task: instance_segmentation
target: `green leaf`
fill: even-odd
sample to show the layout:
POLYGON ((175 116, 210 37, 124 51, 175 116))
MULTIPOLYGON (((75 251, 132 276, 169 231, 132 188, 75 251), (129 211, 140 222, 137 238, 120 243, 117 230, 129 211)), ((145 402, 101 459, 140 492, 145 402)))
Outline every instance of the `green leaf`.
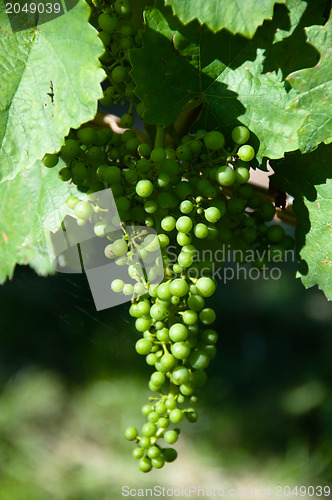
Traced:
POLYGON ((307 2, 300 0, 285 0, 285 4, 288 10, 289 14, 289 26, 285 29, 278 29, 274 36, 274 43, 278 42, 291 35, 294 31, 298 25, 302 16, 308 5, 307 2))
POLYGON ((332 151, 332 146, 320 145, 314 152, 305 154, 298 152, 286 154, 284 161, 271 161, 271 167, 277 172, 270 178, 274 185, 294 196, 294 211, 297 217, 296 234, 297 247, 303 260, 300 266, 300 276, 303 283, 307 288, 317 285, 322 289, 328 299, 332 300, 332 189, 332 165, 331 161, 332 151))
POLYGON ((3 2, 0 3, 0 64, 3 69, 0 75, 0 162, 2 179, 13 178, 20 169, 32 167, 36 159, 41 159, 45 153, 59 150, 70 127, 75 128, 95 115, 97 108, 97 101, 102 95, 100 83, 105 76, 98 59, 103 50, 102 41, 97 37, 97 32, 88 22, 90 10, 85 1, 79 0, 78 4, 66 14, 39 27, 28 31, 12 33, 3 2))
MULTIPOLYGON (((238 0, 234 2, 227 0, 166 0, 166 4, 171 5, 175 13, 183 23, 188 23, 196 18, 202 24, 206 24, 211 30, 218 31, 224 28, 228 29, 231 33, 238 33, 248 37, 252 37, 256 31, 257 27, 263 23, 265 19, 271 19, 273 14, 275 0, 238 0)), ((282 0, 278 1, 282 4, 282 0)))
POLYGON ((298 95, 294 99, 288 108, 291 110, 304 111, 306 115, 304 120, 298 131, 300 148, 302 152, 314 150, 321 142, 330 143, 332 140, 332 18, 330 17, 329 21, 323 26, 313 26, 306 29, 309 42, 319 50, 321 54, 320 60, 315 67, 296 71, 288 76, 288 80, 296 91, 298 95))
POLYGON ((1 201, 0 212, 1 227, 0 232, 0 283, 4 282, 7 277, 11 278, 16 264, 28 264, 40 274, 45 275, 53 271, 48 257, 44 235, 44 223, 46 219, 63 205, 68 196, 76 190, 67 183, 59 181, 58 168, 48 169, 37 161, 32 168, 20 170, 13 179, 0 182, 0 197, 1 201))
POLYGON ((211 129, 211 121, 227 135, 232 128, 240 123, 245 125, 252 131, 251 142, 257 152, 257 159, 261 162, 263 157, 279 158, 284 156, 284 152, 298 149, 297 130, 303 121, 304 113, 288 109, 289 104, 295 96, 295 90, 287 92, 280 72, 264 73, 265 50, 259 47, 258 40, 249 41, 237 35, 232 35, 225 30, 216 34, 194 22, 184 27, 172 16, 157 9, 151 9, 145 13, 147 26, 143 35, 143 48, 130 51, 133 66, 132 75, 136 85, 136 94, 144 102, 146 109, 144 119, 151 123, 158 123, 167 126, 173 121, 186 103, 194 98, 201 99, 205 105, 206 126, 211 129), (154 71, 152 79, 142 77, 149 73, 152 66, 154 71))

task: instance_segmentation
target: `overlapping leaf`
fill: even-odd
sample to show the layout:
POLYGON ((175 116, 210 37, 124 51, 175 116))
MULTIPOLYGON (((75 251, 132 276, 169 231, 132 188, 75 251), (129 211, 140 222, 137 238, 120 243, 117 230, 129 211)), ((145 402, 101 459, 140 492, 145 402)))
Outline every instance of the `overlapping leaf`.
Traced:
POLYGON ((143 36, 143 49, 132 50, 131 57, 133 65, 132 75, 137 85, 136 93, 145 104, 147 109, 144 117, 148 122, 169 125, 175 118, 184 104, 194 97, 201 97, 206 106, 210 109, 215 121, 226 134, 229 129, 240 122, 249 127, 252 133, 253 145, 258 148, 257 157, 259 161, 265 156, 272 158, 282 158, 285 151, 297 150, 298 146, 297 130, 303 121, 303 111, 296 113, 287 107, 295 95, 295 90, 287 93, 280 73, 263 73, 264 51, 242 37, 232 35, 224 30, 216 34, 194 22, 184 27, 165 12, 157 9, 152 9, 146 12, 147 27, 143 36), (143 78, 153 67, 153 78, 143 78))
POLYGON ((20 169, 30 167, 37 158, 42 158, 45 152, 51 152, 59 150, 70 127, 77 127, 94 116, 97 108, 97 99, 102 96, 100 82, 105 77, 98 60, 103 48, 96 31, 88 22, 89 8, 84 0, 79 0, 78 4, 66 14, 35 29, 16 33, 11 32, 4 4, 0 3, 0 179, 13 178, 20 169))
MULTIPOLYGON (((248 37, 252 37, 256 31, 257 27, 263 23, 265 19, 272 19, 274 4, 278 2, 274 0, 238 0, 234 2, 227 0, 166 0, 166 4, 171 5, 175 13, 183 23, 187 23, 197 18, 201 24, 206 24, 212 31, 218 31, 225 28, 234 33, 238 33, 248 37)), ((281 4, 282 0, 278 0, 281 4)))
POLYGON ((321 54, 321 58, 318 64, 314 67, 297 71, 289 75, 288 79, 298 94, 289 107, 290 110, 294 110, 306 113, 306 117, 299 129, 299 143, 301 151, 306 152, 315 149, 321 142, 330 143, 332 140, 332 18, 330 17, 329 21, 323 26, 314 26, 307 28, 308 38, 309 42, 319 50, 321 54))
POLYGON ((21 169, 12 180, 7 180, 0 183, 0 283, 11 277, 16 264, 28 264, 40 274, 47 274, 52 271, 44 239, 44 223, 47 217, 61 207, 73 189, 66 183, 59 181, 58 174, 58 168, 48 169, 42 166, 40 162, 36 162, 31 169, 21 169))
POLYGON ((302 155, 298 152, 287 154, 283 162, 271 162, 271 166, 275 169, 276 173, 272 178, 274 184, 294 196, 294 208, 297 218, 296 236, 301 258, 305 261, 307 268, 301 275, 302 281, 307 288, 317 284, 322 289, 328 299, 332 301, 332 165, 331 161, 332 153, 332 146, 320 145, 314 152, 302 155))

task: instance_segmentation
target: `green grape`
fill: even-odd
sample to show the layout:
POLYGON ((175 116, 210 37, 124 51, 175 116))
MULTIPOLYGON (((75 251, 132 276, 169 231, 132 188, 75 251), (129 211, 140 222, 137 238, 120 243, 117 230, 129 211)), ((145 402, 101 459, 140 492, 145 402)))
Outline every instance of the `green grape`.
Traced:
POLYGON ((146 356, 146 363, 150 366, 154 366, 157 360, 157 358, 155 354, 153 353, 151 353, 146 356))
POLYGON ((208 325, 212 324, 215 320, 216 318, 216 314, 214 310, 210 308, 204 308, 199 314, 199 319, 203 324, 208 325))
POLYGON ((192 367, 193 368, 197 370, 204 370, 209 365, 210 359, 207 353, 206 353, 202 350, 195 350, 190 354, 189 359, 189 363, 192 367))
POLYGON ((113 243, 112 248, 113 254, 119 257, 120 257, 126 254, 128 250, 128 246, 126 241, 123 239, 118 239, 113 243))
POLYGON ((111 288, 115 293, 119 293, 123 290, 124 284, 124 282, 120 279, 116 279, 112 281, 111 288))
POLYGON ((160 417, 158 421, 157 422, 157 426, 160 428, 164 429, 168 427, 169 425, 169 419, 165 417, 160 417))
POLYGON ((151 463, 153 467, 157 469, 161 469, 164 466, 165 460, 163 456, 160 456, 156 458, 151 460, 151 463))
POLYGON ((212 150, 217 150, 223 148, 225 141, 223 134, 218 131, 211 131, 204 136, 204 143, 207 149, 212 150))
POLYGON ((146 318, 144 317, 140 317, 142 318, 137 318, 137 320, 135 322, 135 327, 138 331, 142 333, 149 329, 151 325, 152 322, 151 319, 146 318))
POLYGON ((165 187, 169 184, 170 180, 170 178, 168 174, 164 172, 161 172, 158 176, 157 183, 159 187, 165 187))
POLYGON ((235 179, 239 184, 243 184, 249 181, 250 175, 250 174, 247 168, 243 167, 237 167, 235 171, 235 179))
MULTIPOLYGON (((147 157, 149 156, 151 152, 151 148, 149 144, 145 143, 143 143, 139 145, 137 149, 140 156, 147 157)), ((150 166, 150 163, 149 164, 150 166)))
MULTIPOLYGON (((181 246, 186 246, 190 245, 192 239, 190 234, 187 234, 180 232, 177 235, 177 243, 181 246)), ((189 256, 191 257, 190 254, 189 256)))
POLYGON ((165 442, 169 444, 173 444, 177 442, 178 438, 178 433, 174 430, 169 430, 164 433, 164 438, 165 442))
POLYGON ((142 414, 147 417, 152 411, 153 413, 153 406, 148 404, 147 404, 143 406, 141 410, 142 414))
POLYGON ((144 454, 144 450, 141 448, 134 448, 133 453, 132 451, 132 456, 137 459, 138 459, 142 458, 144 454))
POLYGON ((167 235, 160 233, 162 234, 158 234, 158 237, 161 248, 167 248, 170 242, 169 237, 167 235))
POLYGON ((161 455, 161 450, 157 446, 153 446, 148 450, 147 455, 150 459, 155 459, 161 455))
POLYGON ((212 279, 207 277, 202 277, 200 278, 199 278, 196 284, 196 288, 199 294, 204 297, 208 297, 212 296, 215 291, 216 287, 216 286, 212 279))
POLYGON ((123 291, 123 294, 127 296, 132 295, 134 293, 134 289, 133 285, 129 284, 125 284, 122 291, 123 291))
POLYGON ((202 387, 207 381, 207 376, 205 372, 201 369, 199 369, 192 372, 191 371, 190 381, 194 386, 198 387, 202 387))
POLYGON ((178 297, 182 297, 186 295, 188 293, 189 287, 187 283, 184 279, 178 278, 174 280, 173 280, 171 284, 170 285, 170 290, 172 294, 178 297))
MULTIPOLYGON (((174 384, 176 385, 180 385, 189 381, 190 379, 190 372, 186 367, 182 366, 178 366, 173 369, 172 374, 172 379, 174 384)), ((167 408, 169 407, 166 404, 167 408)))
POLYGON ((130 14, 132 9, 130 0, 116 0, 114 4, 115 9, 117 14, 121 15, 122 16, 126 16, 130 14))
POLYGON ((248 145, 244 145, 240 147, 237 153, 239 157, 242 161, 247 162, 251 161, 255 156, 255 152, 252 146, 248 145))
POLYGON ((76 205, 79 201, 80 200, 76 197, 74 196, 70 196, 66 199, 66 203, 69 209, 74 209, 76 205))
POLYGON ((164 384, 165 380, 165 376, 164 374, 157 371, 152 374, 150 379, 153 384, 159 387, 160 387, 164 384))
POLYGON ((195 387, 192 383, 189 382, 185 384, 181 384, 180 388, 180 392, 185 396, 190 396, 194 393, 196 388, 195 387))
POLYGON ((176 226, 177 230, 183 233, 189 233, 192 228, 193 224, 191 219, 187 216, 181 216, 176 222, 176 226))
POLYGON ((254 243, 257 239, 257 231, 253 228, 248 228, 244 230, 242 234, 245 241, 249 243, 254 243))
POLYGON ((182 316, 183 322, 187 325, 193 325, 198 321, 198 317, 197 313, 193 310, 188 310, 184 311, 182 316))
POLYGON ((238 126, 233 129, 232 134, 232 138, 235 143, 239 145, 245 144, 248 141, 250 134, 249 130, 246 127, 242 126, 238 126))
POLYGON ((126 143, 126 149, 129 153, 133 154, 136 152, 137 148, 139 145, 139 141, 136 137, 134 138, 130 138, 126 143))
POLYGON ((158 286, 157 290, 157 294, 160 299, 163 300, 170 300, 172 295, 172 294, 170 290, 170 284, 166 282, 167 283, 162 283, 158 286))
POLYGON ((165 160, 166 160, 166 153, 164 149, 160 147, 159 147, 152 149, 152 150, 150 154, 150 159, 154 162, 159 163, 165 160))
POLYGON ((192 310, 197 312, 201 311, 204 307, 205 305, 205 301, 203 297, 199 295, 193 295, 188 298, 187 303, 188 307, 192 310))
MULTIPOLYGON (((170 397, 168 397, 165 401, 165 405, 168 410, 172 410, 176 408, 176 400, 174 398, 170 397)), ((187 371, 189 374, 188 370, 187 371)))
POLYGON ((235 178, 236 178, 234 170, 230 167, 226 165, 218 168, 216 172, 216 179, 219 184, 226 187, 230 186, 235 183, 235 178))
POLYGON ((181 360, 187 358, 189 355, 191 350, 189 346, 183 342, 175 342, 171 347, 171 351, 174 358, 181 360))
POLYGON ((149 422, 146 422, 142 427, 141 431, 142 435, 146 437, 150 437, 154 436, 157 430, 156 426, 153 424, 149 422))
POLYGON ((93 212, 93 211, 92 207, 90 203, 86 201, 81 201, 76 204, 76 205, 74 209, 74 213, 77 218, 86 220, 89 219, 93 212))
POLYGON ((156 303, 151 307, 150 314, 153 320, 162 320, 166 318, 168 314, 168 311, 166 306, 162 303, 156 303))
POLYGON ((141 197, 145 198, 151 196, 151 195, 153 191, 153 185, 151 181, 145 179, 139 181, 136 186, 136 193, 141 197))
POLYGON ((150 471, 151 471, 152 467, 152 463, 150 459, 146 457, 144 457, 139 460, 139 468, 142 472, 146 473, 150 471))
POLYGON ((275 207, 272 203, 266 202, 260 207, 259 212, 261 216, 265 221, 269 221, 273 219, 275 215, 276 211, 275 207))
POLYGON ((185 161, 190 159, 192 154, 192 152, 189 146, 185 145, 180 145, 176 150, 176 155, 179 160, 181 160, 185 161))
POLYGON ((146 449, 150 447, 151 443, 151 441, 149 437, 143 436, 140 439, 138 444, 142 449, 146 449))
MULTIPOLYGON (((181 267, 186 268, 191 266, 193 262, 193 258, 190 254, 183 252, 181 252, 178 257, 178 262, 181 267)), ((184 237, 182 236, 188 236, 181 233, 180 232, 178 236, 184 237)), ((179 240, 179 244, 181 244, 179 240)))
POLYGON ((111 78, 117 83, 123 83, 128 77, 128 68, 120 65, 114 68, 111 73, 111 78))
POLYGON ((177 408, 173 410, 172 410, 169 415, 169 418, 172 423, 176 424, 180 423, 183 419, 183 411, 177 408))
POLYGON ((173 462, 177 457, 177 453, 175 449, 173 448, 167 448, 163 450, 163 456, 166 462, 173 462))
POLYGON ((131 441, 135 440, 138 434, 138 430, 133 427, 128 427, 125 431, 125 437, 126 439, 131 441))
POLYGON ((97 136, 96 132, 93 128, 89 127, 85 127, 78 130, 77 135, 78 138, 81 143, 85 145, 90 145, 95 143, 97 136))
POLYGON ((106 13, 103 13, 99 15, 98 19, 98 23, 101 29, 107 32, 107 33, 111 33, 115 31, 117 29, 118 25, 118 18, 115 16, 111 16, 106 13))
POLYGON ((168 353, 166 353, 161 357, 160 362, 162 366, 165 371, 168 371, 172 369, 175 365, 176 364, 176 360, 174 356, 168 353))
POLYGON ((186 326, 180 323, 175 323, 170 327, 169 331, 169 335, 172 341, 175 342, 180 342, 185 340, 188 336, 188 330, 186 326))
POLYGON ((185 412, 185 416, 188 421, 192 423, 198 422, 197 421, 198 419, 198 415, 195 409, 189 409, 185 412))
POLYGON ((157 201, 158 205, 162 208, 174 208, 177 204, 176 198, 170 193, 168 192, 160 192, 157 197, 157 201))
POLYGON ((182 180, 176 184, 175 187, 175 191, 178 198, 187 201, 189 201, 184 199, 191 195, 192 195, 194 191, 194 187, 191 183, 187 181, 182 180))
POLYGON ((120 121, 120 127, 127 128, 129 128, 133 126, 135 121, 133 115, 128 113, 126 113, 122 115, 120 121))
POLYGON ((195 236, 199 239, 203 239, 207 237, 209 232, 208 227, 203 223, 197 223, 194 228, 194 232, 195 236))
POLYGON ((70 180, 72 176, 72 173, 70 168, 64 167, 66 168, 62 168, 59 172, 59 177, 62 181, 66 182, 70 180))
POLYGON ((150 304, 148 300, 141 300, 137 305, 137 309, 138 311, 141 316, 148 315, 150 311, 150 304))
POLYGON ((163 415, 166 411, 167 409, 164 403, 162 402, 158 403, 155 407, 155 410, 158 415, 163 415))
POLYGON ((246 206, 246 205, 245 201, 240 198, 234 197, 230 199, 229 199, 228 203, 227 208, 231 213, 235 214, 239 214, 243 212, 246 206))
POLYGON ((221 213, 219 209, 217 207, 213 207, 213 206, 205 210, 204 215, 207 221, 212 223, 216 223, 220 218, 221 217, 221 213))
POLYGON ((46 154, 44 157, 43 162, 44 166, 48 168, 52 168, 56 166, 59 160, 58 156, 55 154, 46 154))
POLYGON ((203 343, 208 344, 214 344, 217 342, 218 338, 218 334, 215 330, 207 329, 202 334, 201 338, 203 343))
POLYGON ((181 202, 180 207, 180 211, 185 214, 187 214, 191 213, 194 207, 193 203, 189 200, 185 200, 181 202))
POLYGON ((268 241, 274 243, 278 243, 284 238, 285 234, 285 232, 281 225, 273 225, 268 228, 267 235, 268 241))
POLYGON ((138 354, 145 355, 149 354, 151 352, 152 346, 152 342, 149 340, 145 339, 141 339, 136 342, 135 348, 138 354))

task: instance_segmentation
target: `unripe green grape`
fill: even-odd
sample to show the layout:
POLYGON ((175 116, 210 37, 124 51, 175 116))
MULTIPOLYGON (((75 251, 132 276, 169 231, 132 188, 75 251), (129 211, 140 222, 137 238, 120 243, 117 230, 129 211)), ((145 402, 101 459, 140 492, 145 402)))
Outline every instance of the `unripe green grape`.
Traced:
POLYGON ((170 180, 170 179, 169 175, 165 172, 161 172, 158 176, 157 181, 158 186, 161 187, 165 187, 169 184, 170 180))
POLYGON ((118 25, 118 18, 115 16, 111 16, 107 13, 103 13, 99 15, 98 19, 98 23, 101 29, 107 32, 107 33, 111 33, 116 30, 116 29, 118 25))
POLYGON ((169 425, 169 419, 165 417, 160 417, 158 421, 157 422, 157 426, 160 428, 164 429, 168 427, 169 425))
POLYGON ((159 416, 164 414, 165 413, 167 409, 164 403, 163 402, 159 402, 155 407, 155 410, 156 412, 159 416))
POLYGON ((186 201, 185 198, 186 198, 194 193, 194 188, 191 182, 190 182, 182 180, 176 184, 175 187, 175 192, 179 199, 186 201))
POLYGON ((117 83, 122 83, 127 79, 128 75, 128 68, 123 66, 121 66, 119 65, 114 68, 111 73, 111 78, 117 83))
POLYGON ((203 309, 205 305, 205 301, 203 297, 199 295, 192 295, 188 298, 187 303, 188 307, 194 311, 198 312, 202 310, 203 309))
POLYGON ((189 359, 189 364, 196 370, 204 370, 209 365, 210 361, 210 359, 207 353, 206 353, 202 350, 195 350, 190 354, 189 359))
POLYGON ((180 389, 181 393, 185 396, 192 396, 195 391, 195 386, 190 382, 188 382, 188 383, 180 385, 180 389))
POLYGON ((186 234, 182 232, 179 232, 177 235, 177 243, 181 246, 187 246, 191 244, 192 238, 190 234, 186 234))
POLYGON ((150 312, 152 319, 157 320, 162 320, 166 318, 168 314, 168 312, 167 308, 164 304, 160 303, 156 303, 151 307, 150 312))
POLYGON ((59 175, 58 173, 60 179, 65 182, 69 181, 71 179, 72 175, 71 169, 67 167, 63 168, 59 171, 59 175))
POLYGON ((174 280, 173 280, 170 285, 170 290, 172 294, 178 297, 182 297, 186 295, 188 293, 189 287, 187 283, 184 279, 178 278, 174 280))
POLYGON ((178 433, 174 430, 170 430, 164 433, 164 440, 169 444, 173 444, 177 442, 178 438, 178 433))
POLYGON ((139 441, 138 446, 142 448, 142 449, 146 449, 150 447, 151 443, 151 442, 150 438, 146 436, 142 436, 139 441))
POLYGON ((160 233, 159 235, 158 233, 158 238, 160 245, 161 248, 167 248, 168 244, 169 246, 170 241, 168 236, 162 233, 160 233))
POLYGON ((203 223, 197 223, 194 228, 194 232, 195 236, 199 239, 203 239, 207 237, 209 232, 208 227, 203 223))
POLYGON ((123 239, 117 239, 112 245, 112 250, 114 255, 120 257, 124 255, 128 252, 128 246, 127 242, 123 239))
POLYGON ((195 140, 197 139, 193 140, 189 143, 188 144, 191 150, 194 155, 199 155, 202 149, 202 142, 199 140, 195 140))
POLYGON ((257 231, 253 228, 248 228, 244 230, 242 234, 244 240, 249 243, 253 243, 256 241, 258 234, 257 236, 257 231))
POLYGON ((133 295, 134 289, 133 285, 129 284, 125 284, 122 291, 124 295, 128 296, 133 295))
POLYGON ((131 4, 130 0, 116 0, 116 1, 114 4, 115 9, 117 14, 121 15, 122 16, 126 16, 130 14, 132 10, 131 4))
POLYGON ((160 456, 154 459, 151 459, 151 463, 153 467, 157 469, 161 469, 164 466, 165 460, 163 456, 160 456))
POLYGON ((146 473, 150 471, 151 471, 152 467, 152 463, 150 459, 146 457, 144 457, 139 460, 139 468, 142 472, 146 473))
POLYGON ((216 354, 216 346, 211 344, 207 344, 209 345, 204 345, 204 347, 202 347, 202 350, 206 353, 207 353, 211 361, 212 360, 215 358, 216 354))
MULTIPOLYGON (((129 37, 126 37, 124 36, 120 38, 120 45, 122 49, 127 50, 131 48, 133 44, 133 40, 129 37)), ((127 92, 128 94, 128 91, 127 92)))
POLYGON ((135 348, 138 354, 145 355, 149 354, 151 352, 152 346, 153 345, 151 341, 146 339, 140 339, 136 342, 135 347, 135 348))
POLYGON ((250 134, 249 130, 246 127, 242 126, 238 126, 233 129, 232 134, 232 138, 234 142, 235 143, 239 145, 245 144, 248 141, 250 134))
POLYGON ((185 145, 180 145, 176 150, 176 155, 179 160, 184 160, 182 161, 188 160, 191 158, 192 154, 192 152, 189 146, 185 145))
POLYGON ((259 212, 262 217, 265 221, 269 221, 273 219, 275 215, 276 211, 275 207, 272 203, 266 202, 260 207, 259 212))
POLYGON ((141 448, 134 448, 133 453, 132 451, 132 456, 137 459, 138 459, 142 458, 144 454, 144 450, 141 448))
POLYGON ((136 186, 136 193, 143 198, 151 196, 151 195, 153 191, 153 185, 151 182, 151 181, 145 179, 139 181, 136 186))
POLYGON ((248 145, 244 145, 240 147, 237 153, 239 157, 242 161, 247 162, 251 161, 255 156, 255 152, 252 146, 248 145))
POLYGON ((46 154, 44 157, 43 162, 44 166, 48 168, 52 168, 56 166, 59 160, 59 157, 55 154, 46 154))
POLYGON ((73 196, 69 196, 66 200, 66 204, 70 209, 74 209, 77 204, 79 201, 79 199, 77 197, 73 196))
POLYGON ((145 404, 147 405, 144 405, 141 409, 142 414, 147 417, 152 411, 153 413, 153 406, 149 404, 145 404))
POLYGON ((168 283, 162 283, 158 286, 157 290, 157 294, 158 296, 161 300, 170 300, 172 295, 171 291, 170 290, 170 284, 168 283))
POLYGON ((102 176, 104 181, 112 185, 112 187, 113 195, 116 196, 113 189, 113 184, 117 184, 121 182, 121 171, 119 167, 113 166, 106 166, 103 171, 102 176))
POLYGON ((204 297, 208 297, 212 296, 215 291, 216 287, 216 286, 212 279, 207 277, 200 277, 196 283, 196 288, 199 294, 204 297))
POLYGON ((111 286, 112 291, 116 292, 114 293, 119 293, 123 290, 124 284, 124 282, 120 279, 116 279, 112 281, 111 286))
POLYGON ((216 314, 214 310, 210 308, 206 308, 202 310, 199 315, 199 319, 203 324, 208 325, 212 324, 215 320, 216 318, 216 314))
POLYGON ((133 126, 135 121, 133 115, 128 113, 125 113, 125 114, 121 116, 120 123, 120 127, 127 128, 129 128, 133 126))
POLYGON ((194 370, 191 374, 190 378, 190 382, 195 386, 198 387, 202 387, 207 382, 207 378, 208 378, 206 374, 202 369, 197 369, 199 370, 194 370))
POLYGON ((196 410, 192 408, 190 409, 189 409, 185 412, 185 416, 186 418, 189 422, 193 423, 197 422, 198 418, 198 415, 196 410))
POLYGON ((175 342, 180 342, 185 340, 188 336, 188 330, 186 326, 180 323, 175 323, 170 327, 169 331, 169 335, 172 341, 175 342))
POLYGON ((221 214, 220 210, 216 207, 212 207, 214 206, 207 208, 204 213, 204 215, 207 221, 213 223, 215 223, 220 219, 221 215, 221 214))
POLYGON ((237 167, 235 171, 235 179, 239 184, 243 184, 249 181, 250 175, 249 171, 247 168, 243 167, 237 167))
POLYGON ((92 207, 90 203, 86 201, 81 201, 76 204, 74 211, 75 216, 81 219, 87 220, 93 214, 93 210, 92 207))
POLYGON ((157 446, 153 446, 148 450, 147 455, 150 459, 154 459, 160 456, 161 454, 161 450, 157 446))
POLYGON ((234 198, 229 199, 227 206, 228 211, 234 214, 238 214, 242 213, 245 209, 246 205, 245 201, 240 198, 236 197, 232 197, 234 198))
POLYGON ((190 373, 188 369, 186 367, 182 366, 178 366, 173 369, 172 374, 172 379, 174 384, 176 385, 180 385, 189 381, 190 379, 190 373))
POLYGON ((160 387, 164 384, 165 380, 165 376, 164 374, 157 371, 152 374, 150 379, 153 384, 159 387, 160 387))
POLYGON ((183 419, 183 411, 177 408, 173 410, 172 410, 169 415, 169 418, 172 423, 176 424, 180 423, 183 419))
POLYGON ((143 425, 141 430, 141 434, 146 437, 150 437, 154 436, 157 430, 156 426, 153 424, 149 422, 148 422, 143 425))
POLYGON ((185 396, 183 394, 179 394, 177 400, 178 404, 183 404, 185 401, 185 396))
POLYGON ((176 222, 176 226, 177 230, 183 233, 189 233, 192 228, 193 224, 191 219, 187 216, 181 216, 176 222))
POLYGON ((218 333, 214 330, 210 329, 206 329, 202 334, 201 338, 203 343, 208 344, 214 344, 217 342, 218 338, 218 333))
POLYGON ((154 366, 157 360, 157 358, 155 354, 156 353, 151 353, 146 356, 146 363, 150 366, 154 366))
POLYGON ((267 235, 268 241, 274 243, 278 243, 284 238, 285 234, 285 232, 282 226, 278 225, 273 225, 268 228, 267 235))
POLYGON ((147 417, 148 421, 154 424, 158 421, 159 417, 158 413, 157 413, 154 411, 152 411, 152 413, 151 411, 147 417))
POLYGON ((78 138, 81 143, 85 145, 90 145, 95 143, 97 136, 96 132, 93 128, 89 127, 85 127, 78 130, 77 135, 78 138))
POLYGON ((133 427, 128 427, 125 431, 125 438, 130 441, 131 441, 135 440, 138 434, 138 430, 133 427))
POLYGON ((150 159, 154 162, 159 163, 164 161, 165 159, 166 161, 166 153, 164 149, 165 148, 158 147, 153 149, 152 150, 150 154, 150 159))
POLYGON ((173 448, 167 448, 163 450, 163 456, 165 460, 165 461, 169 463, 175 461, 177 457, 177 453, 175 449, 173 448))
POLYGON ((212 150, 217 150, 223 148, 223 147, 225 143, 225 139, 222 133, 218 131, 212 131, 204 135, 204 143, 207 149, 212 150))
POLYGON ((126 143, 126 149, 129 153, 133 154, 136 152, 137 148, 139 145, 140 141, 135 137, 136 138, 130 138, 126 143))
POLYGON ((171 370, 175 365, 176 364, 176 360, 172 354, 166 353, 161 357, 160 362, 163 368, 167 371, 171 370))
POLYGON ((165 405, 168 410, 172 410, 176 408, 176 400, 174 398, 170 397, 168 397, 165 401, 165 405))
POLYGON ((189 356, 190 352, 190 347, 186 344, 183 342, 175 342, 171 347, 171 351, 174 358, 181 360, 186 358, 189 356))
MULTIPOLYGON (((181 252, 178 257, 178 262, 181 267, 186 268, 190 267, 191 266, 193 262, 193 258, 189 253, 181 252)), ((179 233, 179 236, 187 236, 182 233, 179 233)))
POLYGON ((194 207, 193 203, 189 200, 185 200, 181 202, 180 207, 180 211, 185 214, 187 214, 191 213, 194 207))
POLYGON ((137 318, 137 320, 135 322, 135 327, 138 331, 142 333, 149 329, 151 325, 152 321, 152 320, 147 318, 141 317, 142 318, 137 318))
POLYGON ((149 144, 145 143, 143 143, 139 145, 137 149, 140 156, 147 157, 149 156, 151 152, 151 148, 149 144))
POLYGON ((235 178, 236 178, 234 170, 229 166, 225 165, 218 168, 216 172, 216 179, 219 184, 226 187, 230 186, 235 183, 235 178))
POLYGON ((197 313, 193 310, 187 310, 185 311, 184 311, 182 316, 183 322, 187 325, 191 325, 195 324, 198 320, 198 317, 197 313))

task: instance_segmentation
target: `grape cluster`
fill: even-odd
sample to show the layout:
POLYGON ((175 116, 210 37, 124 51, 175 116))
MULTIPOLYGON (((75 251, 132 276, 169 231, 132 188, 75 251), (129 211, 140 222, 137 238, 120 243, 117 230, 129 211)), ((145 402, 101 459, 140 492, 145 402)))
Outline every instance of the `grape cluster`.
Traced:
MULTIPOLYGON (((68 165, 59 171, 60 179, 73 182, 89 193, 111 187, 123 226, 140 224, 154 229, 155 235, 143 235, 145 251, 152 254, 160 247, 164 273, 160 284, 153 284, 154 275, 149 276, 146 287, 141 280, 142 272, 125 229, 121 236, 110 243, 107 239, 107 228, 99 212, 94 231, 96 235, 105 238, 105 255, 121 265, 127 264, 131 282, 116 278, 110 285, 113 292, 132 298, 129 314, 135 319, 135 326, 141 336, 136 343, 136 350, 153 370, 148 385, 154 394, 141 410, 146 420, 140 430, 130 426, 125 433, 126 439, 137 442, 132 455, 139 460, 139 469, 146 473, 176 459, 176 450, 167 446, 176 443, 180 431, 178 426, 184 418, 193 423, 198 417, 194 406, 199 396, 199 390, 207 381, 206 370, 216 354, 217 333, 212 326, 216 318, 215 312, 207 303, 217 287, 211 273, 212 262, 197 258, 199 250, 205 247, 217 249, 224 245, 244 250, 251 248, 269 248, 283 252, 294 245, 293 239, 287 235, 279 224, 272 222, 275 214, 275 205, 266 201, 248 184, 250 164, 256 154, 250 143, 250 133, 246 127, 238 126, 232 130, 233 145, 226 147, 224 135, 219 131, 198 130, 195 134, 184 136, 177 147, 157 144, 153 147, 139 141, 134 131, 128 130, 119 136, 109 131, 84 128, 70 134, 59 153, 44 156, 44 166, 54 167, 60 155, 68 165)), ((66 202, 74 211, 78 225, 91 218, 92 208, 71 198, 66 202)))
MULTIPOLYGON (((134 93, 134 84, 129 73, 131 68, 129 60, 129 50, 132 48, 138 48, 142 45, 139 25, 134 24, 132 14, 133 8, 131 0, 112 0, 105 2, 90 2, 92 9, 92 13, 90 21, 99 32, 99 36, 104 45, 104 51, 100 58, 103 67, 107 75, 109 85, 105 88, 103 98, 99 100, 102 105, 107 106, 118 103, 125 104, 128 100, 129 104, 129 111, 121 116, 120 127, 129 128, 134 125, 133 108, 136 105, 138 114, 141 116, 143 109, 143 104, 139 102, 134 93)), ((140 17, 143 19, 143 12, 140 17)))

